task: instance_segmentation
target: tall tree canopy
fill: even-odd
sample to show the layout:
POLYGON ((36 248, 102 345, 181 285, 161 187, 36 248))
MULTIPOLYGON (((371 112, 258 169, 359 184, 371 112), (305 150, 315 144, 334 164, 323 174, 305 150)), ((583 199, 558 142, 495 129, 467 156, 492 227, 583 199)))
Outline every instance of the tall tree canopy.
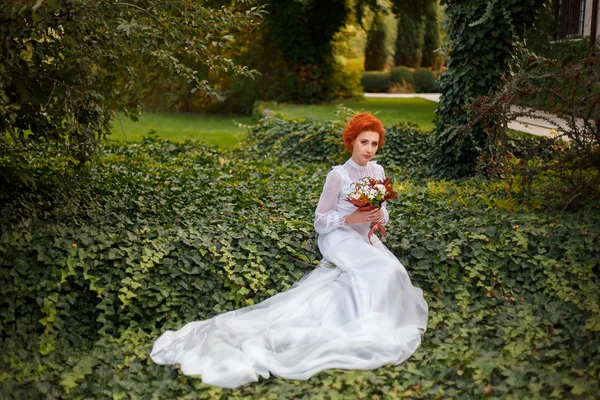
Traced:
POLYGON ((440 41, 438 23, 438 0, 428 0, 426 9, 424 25, 424 33, 421 66, 434 69, 438 69, 440 66, 440 58, 436 51, 440 45, 440 41))
POLYGON ((365 52, 365 58, 364 69, 367 71, 372 71, 383 70, 386 65, 387 56, 385 40, 386 42, 386 33, 384 20, 381 14, 377 13, 375 16, 367 36, 367 42, 365 52))

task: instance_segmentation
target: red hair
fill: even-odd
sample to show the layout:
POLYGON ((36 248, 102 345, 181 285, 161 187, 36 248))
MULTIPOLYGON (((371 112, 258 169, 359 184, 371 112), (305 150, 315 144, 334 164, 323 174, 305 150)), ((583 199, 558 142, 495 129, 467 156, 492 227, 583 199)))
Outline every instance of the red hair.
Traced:
POLYGON ((385 131, 383 125, 380 120, 371 114, 367 113, 361 113, 356 115, 351 119, 349 121, 344 129, 342 136, 342 139, 346 148, 352 153, 354 140, 362 133, 366 131, 372 131, 379 134, 379 143, 378 148, 382 147, 384 143, 385 131))

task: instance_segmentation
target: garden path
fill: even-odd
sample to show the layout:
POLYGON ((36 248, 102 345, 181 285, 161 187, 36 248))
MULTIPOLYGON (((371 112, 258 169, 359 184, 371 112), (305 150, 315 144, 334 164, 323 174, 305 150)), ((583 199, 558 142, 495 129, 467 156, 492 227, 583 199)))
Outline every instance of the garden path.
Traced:
MULTIPOLYGON (((534 111, 535 115, 541 118, 520 117, 515 121, 509 123, 508 128, 514 130, 540 136, 553 137, 550 130, 563 131, 560 127, 565 126, 565 122, 554 115, 539 111, 534 111)), ((419 97, 430 101, 439 102, 440 93, 365 93, 365 97, 370 98, 380 97, 391 98, 406 98, 419 97)), ((583 119, 579 118, 576 120, 578 126, 583 126, 583 119)), ((521 107, 514 105, 510 108, 514 111, 519 111, 521 107)), ((526 111, 530 109, 523 107, 522 108, 526 111)))

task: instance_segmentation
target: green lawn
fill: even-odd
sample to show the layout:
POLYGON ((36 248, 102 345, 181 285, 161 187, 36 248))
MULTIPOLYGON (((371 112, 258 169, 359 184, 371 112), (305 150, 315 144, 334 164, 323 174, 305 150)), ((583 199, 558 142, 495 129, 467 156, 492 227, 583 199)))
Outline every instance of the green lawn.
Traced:
POLYGON ((300 117, 312 120, 321 121, 332 120, 335 116, 336 105, 341 103, 345 106, 355 110, 362 110, 373 113, 378 112, 377 116, 380 118, 384 125, 392 125, 401 122, 413 122, 428 130, 433 128, 434 111, 438 103, 419 98, 368 98, 361 100, 352 100, 335 102, 330 105, 279 105, 277 110, 290 117, 300 117))
POLYGON ((139 122, 134 122, 122 116, 113 121, 113 125, 111 139, 122 141, 141 141, 143 137, 148 135, 150 131, 155 131, 158 137, 174 141, 183 141, 187 139, 197 139, 210 145, 222 147, 234 147, 246 134, 246 130, 236 125, 236 122, 250 125, 255 123, 251 117, 241 116, 232 117, 208 116, 196 114, 161 114, 147 113, 139 117, 139 122))
MULTIPOLYGON (((113 125, 111 139, 125 142, 140 141, 152 131, 156 132, 157 137, 174 141, 183 141, 187 139, 196 139, 210 145, 224 148, 236 146, 246 135, 246 129, 236 124, 252 125, 256 121, 250 116, 236 116, 232 117, 189 114, 148 113, 142 115, 136 123, 122 116, 113 121, 113 125)), ((368 99, 335 102, 327 105, 279 105, 276 110, 289 117, 304 118, 317 121, 327 121, 335 118, 336 105, 341 103, 352 109, 378 113, 377 115, 386 126, 405 121, 416 123, 429 130, 433 128, 434 110, 437 103, 418 98, 372 98, 368 99)))

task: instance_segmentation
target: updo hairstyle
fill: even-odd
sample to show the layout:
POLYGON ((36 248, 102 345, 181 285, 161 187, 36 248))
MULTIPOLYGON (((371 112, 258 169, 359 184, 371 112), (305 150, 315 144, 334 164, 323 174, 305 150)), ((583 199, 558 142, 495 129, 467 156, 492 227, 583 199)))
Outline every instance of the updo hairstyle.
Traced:
POLYGON ((351 118, 345 127, 342 135, 342 139, 347 150, 352 152, 353 148, 353 144, 352 144, 361 133, 367 131, 372 131, 379 134, 379 143, 378 148, 382 147, 384 143, 385 131, 381 122, 378 118, 369 113, 360 113, 351 118))

